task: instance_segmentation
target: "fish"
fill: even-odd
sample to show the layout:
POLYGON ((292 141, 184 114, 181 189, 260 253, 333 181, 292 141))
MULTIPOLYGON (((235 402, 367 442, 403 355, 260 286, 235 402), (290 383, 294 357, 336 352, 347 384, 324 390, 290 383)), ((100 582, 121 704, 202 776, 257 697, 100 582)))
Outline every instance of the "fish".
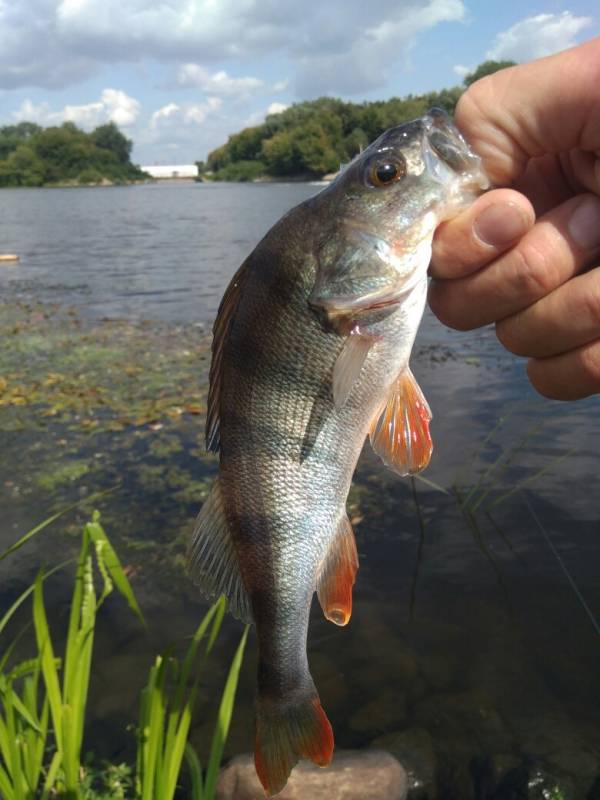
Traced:
POLYGON ((219 473, 198 515, 189 552, 191 572, 207 598, 225 595, 232 615, 256 627, 258 654, 254 749, 256 771, 268 797, 280 792, 300 757, 325 767, 332 759, 335 738, 309 670, 306 647, 309 615, 315 591, 325 617, 335 625, 346 626, 352 614, 352 591, 358 567, 356 542, 345 504, 354 470, 366 436, 384 463, 401 475, 417 473, 428 464, 432 449, 429 425, 432 413, 409 367, 409 357, 425 305, 433 234, 438 224, 466 207, 488 184, 479 160, 444 111, 433 109, 420 118, 389 129, 355 158, 324 190, 283 215, 241 265, 224 293, 214 325, 206 429, 206 449, 219 453, 219 473))

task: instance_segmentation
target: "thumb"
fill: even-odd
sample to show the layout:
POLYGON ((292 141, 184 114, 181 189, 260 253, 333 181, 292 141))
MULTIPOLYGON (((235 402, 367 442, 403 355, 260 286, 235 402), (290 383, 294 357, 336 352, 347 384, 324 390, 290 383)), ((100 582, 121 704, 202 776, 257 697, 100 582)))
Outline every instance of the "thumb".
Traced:
POLYGON ((460 98, 455 115, 456 123, 474 149, 482 158, 484 167, 493 182, 500 185, 510 184, 522 175, 530 158, 548 153, 558 153, 576 148, 596 154, 600 153, 600 36, 583 44, 552 56, 497 72, 474 83, 460 98))

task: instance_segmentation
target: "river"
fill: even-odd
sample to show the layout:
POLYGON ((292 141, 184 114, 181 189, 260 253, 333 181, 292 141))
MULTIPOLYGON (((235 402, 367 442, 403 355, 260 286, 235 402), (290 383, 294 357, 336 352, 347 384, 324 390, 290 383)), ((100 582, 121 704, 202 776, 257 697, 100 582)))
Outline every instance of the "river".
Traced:
MULTIPOLYGON (((332 629, 314 608, 308 649, 314 675, 341 747, 385 746, 410 768, 414 797, 485 798, 538 797, 531 786, 547 791, 557 782, 566 797, 583 798, 600 787, 600 541, 595 487, 599 461, 598 398, 564 405, 537 397, 526 380, 524 364, 500 349, 490 329, 464 334, 449 331, 426 313, 412 365, 433 410, 434 457, 422 480, 411 482, 386 473, 366 446, 350 497, 361 562, 352 621, 347 629, 332 629), (516 794, 529 783, 531 794, 516 794)), ((109 602, 99 628, 87 747, 115 761, 128 751, 126 724, 136 718, 136 692, 156 651, 191 634, 204 606, 185 574, 183 553, 193 518, 217 465, 201 451, 209 331, 223 290, 242 260, 283 212, 320 189, 310 184, 187 184, 88 189, 0 190, 0 252, 18 252, 21 263, 0 265, 0 293, 5 325, 0 372, 24 399, 0 407, 0 434, 2 438, 0 550, 52 510, 118 483, 120 488, 99 502, 111 538, 131 569, 133 585, 152 624, 149 635, 139 631, 122 603, 109 602), (49 387, 67 385, 82 374, 99 376, 91 394, 105 392, 101 410, 78 391, 49 397, 49 387), (139 406, 139 395, 149 387, 155 395, 139 406), (172 384, 184 399, 166 397, 172 384)), ((79 516, 37 539, 0 567, 2 605, 15 597, 43 561, 55 563, 58 552, 75 550, 79 516)), ((228 753, 252 749, 253 649, 247 656, 228 753)), ((226 627, 216 657, 226 663, 241 629, 232 620, 226 627)), ((67 579, 47 592, 59 625, 66 598, 67 579)), ((201 715, 193 734, 200 751, 206 726, 201 715)), ((210 679, 218 687, 223 675, 217 670, 210 679)))

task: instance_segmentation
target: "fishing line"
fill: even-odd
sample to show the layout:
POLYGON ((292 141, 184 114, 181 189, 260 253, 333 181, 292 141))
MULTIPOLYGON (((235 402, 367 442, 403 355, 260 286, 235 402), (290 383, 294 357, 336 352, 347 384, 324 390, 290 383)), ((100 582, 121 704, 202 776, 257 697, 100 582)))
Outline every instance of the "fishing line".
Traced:
POLYGON ((521 491, 519 491, 523 501, 528 509, 536 524, 570 584, 578 600, 588 616, 598 636, 600 636, 600 625, 597 620, 578 587, 574 579, 571 575, 566 565, 550 539, 547 532, 532 507, 525 493, 521 491))

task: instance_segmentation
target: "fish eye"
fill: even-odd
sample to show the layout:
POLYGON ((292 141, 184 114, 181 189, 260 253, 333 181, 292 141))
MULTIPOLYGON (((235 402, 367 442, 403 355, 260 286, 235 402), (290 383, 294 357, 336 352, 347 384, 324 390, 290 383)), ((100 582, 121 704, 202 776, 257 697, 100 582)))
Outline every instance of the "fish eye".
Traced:
POLYGON ((380 188, 388 186, 403 177, 406 173, 406 165, 404 159, 399 157, 392 159, 388 158, 375 161, 370 167, 368 175, 369 183, 373 186, 380 188))
POLYGON ((457 171, 468 169, 468 160, 460 147, 445 134, 439 131, 434 131, 429 138, 429 143, 436 154, 453 169, 457 171))

